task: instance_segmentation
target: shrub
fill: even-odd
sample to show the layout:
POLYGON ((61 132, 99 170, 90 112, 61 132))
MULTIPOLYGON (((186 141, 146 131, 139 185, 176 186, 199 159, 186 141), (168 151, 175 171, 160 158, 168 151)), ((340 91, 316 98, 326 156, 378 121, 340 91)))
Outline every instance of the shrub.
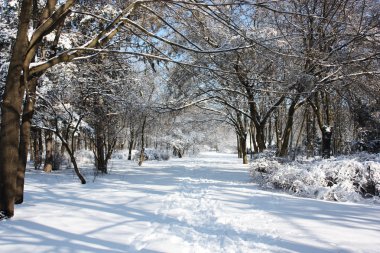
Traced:
POLYGON ((305 159, 290 161, 276 158, 260 157, 254 160, 252 164, 251 176, 265 188, 284 189, 296 195, 306 197, 314 197, 319 199, 339 201, 350 201, 357 202, 363 200, 363 198, 371 198, 377 201, 379 200, 380 182, 380 154, 368 154, 362 153, 357 155, 345 156, 328 159, 323 159, 318 158, 309 160, 305 159))
MULTIPOLYGON (((144 154, 144 160, 159 160, 157 161, 165 160, 169 160, 170 158, 169 154, 167 152, 159 150, 153 149, 145 149, 144 154)), ((140 157, 140 152, 137 152, 135 156, 137 159, 140 157)))

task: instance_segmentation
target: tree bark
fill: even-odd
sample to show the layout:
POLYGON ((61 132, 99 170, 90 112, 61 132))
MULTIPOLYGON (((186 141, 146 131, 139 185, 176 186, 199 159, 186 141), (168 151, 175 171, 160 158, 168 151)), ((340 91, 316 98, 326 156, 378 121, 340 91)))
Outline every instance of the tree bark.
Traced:
POLYGON ((279 154, 277 154, 281 157, 288 156, 290 138, 293 125, 294 115, 296 110, 296 106, 299 99, 299 95, 297 95, 295 99, 292 102, 289 108, 288 112, 286 125, 284 131, 282 138, 281 148, 279 154))
POLYGON ((239 136, 241 150, 241 154, 243 159, 243 164, 248 164, 247 149, 246 140, 247 142, 247 133, 244 133, 239 136))
POLYGON ((46 149, 45 162, 43 170, 46 172, 50 173, 53 169, 53 144, 52 133, 50 132, 45 134, 45 143, 46 149))
POLYGON ((256 140, 259 152, 263 152, 266 148, 265 137, 265 126, 266 122, 263 124, 259 124, 255 125, 256 131, 256 140))
MULTIPOLYGON (((96 161, 95 162, 97 171, 102 173, 105 174, 107 173, 107 165, 105 161, 105 151, 106 139, 105 137, 106 133, 104 124, 104 118, 102 119, 98 118, 96 119, 95 120, 95 153, 95 157, 96 161)), ((104 101, 102 97, 100 97, 96 100, 94 110, 95 115, 101 116, 102 115, 106 117, 104 111, 103 112, 104 101)))
POLYGON ((138 165, 141 166, 145 158, 145 141, 144 143, 145 139, 144 140, 145 136, 145 129, 146 121, 147 117, 145 115, 144 117, 142 126, 141 135, 142 135, 141 138, 141 148, 139 161, 138 165))
POLYGON ((33 128, 32 130, 33 148, 33 155, 34 167, 36 170, 40 168, 42 161, 42 152, 43 148, 42 141, 42 133, 41 129, 37 128, 33 128))
POLYGON ((61 136, 58 136, 61 140, 63 144, 63 145, 66 149, 66 150, 70 157, 70 159, 73 165, 74 169, 75 172, 77 176, 81 182, 81 184, 86 184, 86 181, 82 174, 80 172, 77 164, 76 161, 74 154, 70 148, 69 144, 63 140, 61 136))
POLYGON ((134 145, 134 141, 132 138, 130 141, 129 139, 128 152, 128 160, 132 160, 132 150, 134 145))
POLYGON ((128 160, 132 160, 132 151, 134 146, 135 140, 135 133, 132 125, 130 122, 130 138, 128 142, 128 160))
POLYGON ((27 165, 27 160, 29 151, 31 130, 31 122, 34 112, 34 107, 36 96, 37 78, 33 78, 28 84, 28 88, 26 96, 24 103, 21 127, 20 132, 19 157, 19 164, 17 170, 17 175, 16 192, 15 203, 20 205, 23 201, 24 186, 26 165, 27 165))
POLYGON ((332 129, 330 126, 323 126, 322 129, 322 158, 326 159, 330 158, 331 150, 332 129))
POLYGON ((273 127, 272 120, 273 119, 269 118, 268 135, 267 133, 268 145, 270 146, 272 145, 273 137, 273 127))
POLYGON ((28 47, 28 34, 29 24, 33 7, 33 0, 23 0, 21 4, 21 10, 19 20, 18 30, 15 43, 13 49, 7 76, 1 109, 0 152, 0 212, 2 216, 10 218, 14 215, 14 210, 17 173, 17 168, 19 164, 19 152, 18 150, 20 134, 20 116, 22 108, 22 99, 24 94, 20 94, 23 80, 22 72, 23 68, 23 63, 28 47))
POLYGON ((96 154, 96 166, 98 171, 105 174, 107 173, 107 166, 105 162, 105 155, 104 148, 105 142, 103 134, 104 134, 104 130, 102 126, 102 122, 98 122, 97 124, 96 131, 96 138, 95 142, 96 142, 95 146, 96 154))
POLYGON ((237 146, 238 158, 242 158, 241 145, 241 144, 240 140, 239 135, 240 134, 236 133, 237 146))
POLYGON ((79 179, 80 179, 81 183, 82 184, 86 184, 86 181, 82 174, 80 172, 73 153, 71 151, 67 150, 71 159, 72 165, 73 163, 74 170, 79 179))
POLYGON ((307 151, 307 158, 311 157, 314 155, 314 151, 315 129, 315 115, 313 115, 313 118, 310 114, 310 110, 308 108, 306 115, 306 133, 307 151))
POLYGON ((36 134, 35 136, 35 131, 31 126, 30 132, 31 130, 30 134, 30 138, 29 143, 30 144, 29 151, 29 155, 30 155, 29 157, 30 161, 35 161, 35 149, 34 149, 36 134))

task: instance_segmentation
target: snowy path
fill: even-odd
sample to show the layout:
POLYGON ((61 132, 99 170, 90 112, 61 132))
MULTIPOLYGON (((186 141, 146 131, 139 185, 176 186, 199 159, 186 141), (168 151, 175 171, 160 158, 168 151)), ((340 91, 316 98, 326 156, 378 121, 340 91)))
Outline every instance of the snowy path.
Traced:
POLYGON ((347 252, 380 252, 380 207, 363 205, 326 202, 316 200, 297 198, 283 194, 259 190, 256 185, 249 182, 248 167, 240 164, 240 160, 231 155, 211 153, 206 153, 197 158, 173 159, 166 162, 146 162, 143 167, 121 160, 114 161, 111 173, 92 182, 91 175, 86 175, 90 182, 86 185, 80 185, 73 176, 59 173, 48 175, 33 171, 27 174, 26 203, 17 208, 15 218, 0 222, 0 252, 144 252, 148 253, 161 252, 347 252))

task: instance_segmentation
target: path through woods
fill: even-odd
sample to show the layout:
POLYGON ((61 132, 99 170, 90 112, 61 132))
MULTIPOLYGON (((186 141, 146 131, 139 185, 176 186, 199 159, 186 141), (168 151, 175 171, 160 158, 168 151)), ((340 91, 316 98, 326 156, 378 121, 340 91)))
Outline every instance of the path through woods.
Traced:
POLYGON ((89 184, 81 185, 71 171, 47 173, 31 170, 27 173, 26 202, 17 209, 17 214, 13 219, 0 222, 0 252, 161 252, 335 252, 380 252, 380 207, 358 204, 329 202, 295 197, 280 193, 260 190, 257 185, 249 181, 248 165, 242 165, 235 155, 214 153, 203 153, 197 158, 172 159, 168 161, 147 161, 141 168, 137 164, 124 160, 114 160, 109 175, 97 177, 94 182, 90 171, 86 174, 89 184))

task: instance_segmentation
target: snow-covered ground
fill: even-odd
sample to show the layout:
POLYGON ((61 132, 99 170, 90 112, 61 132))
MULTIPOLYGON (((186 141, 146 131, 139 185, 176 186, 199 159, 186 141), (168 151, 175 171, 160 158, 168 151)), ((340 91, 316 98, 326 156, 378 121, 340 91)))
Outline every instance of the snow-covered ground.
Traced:
POLYGON ((212 153, 202 153, 199 157, 146 162, 141 168, 136 163, 123 160, 113 160, 110 175, 94 177, 87 172, 88 185, 80 185, 71 171, 48 174, 38 171, 29 171, 27 175, 26 196, 25 203, 17 207, 15 217, 9 220, 0 222, 0 252, 36 252, 147 252, 293 252, 380 252, 380 206, 360 204, 331 202, 301 198, 280 193, 260 190, 256 184, 250 182, 249 166, 240 165, 241 161, 233 155, 212 153))

